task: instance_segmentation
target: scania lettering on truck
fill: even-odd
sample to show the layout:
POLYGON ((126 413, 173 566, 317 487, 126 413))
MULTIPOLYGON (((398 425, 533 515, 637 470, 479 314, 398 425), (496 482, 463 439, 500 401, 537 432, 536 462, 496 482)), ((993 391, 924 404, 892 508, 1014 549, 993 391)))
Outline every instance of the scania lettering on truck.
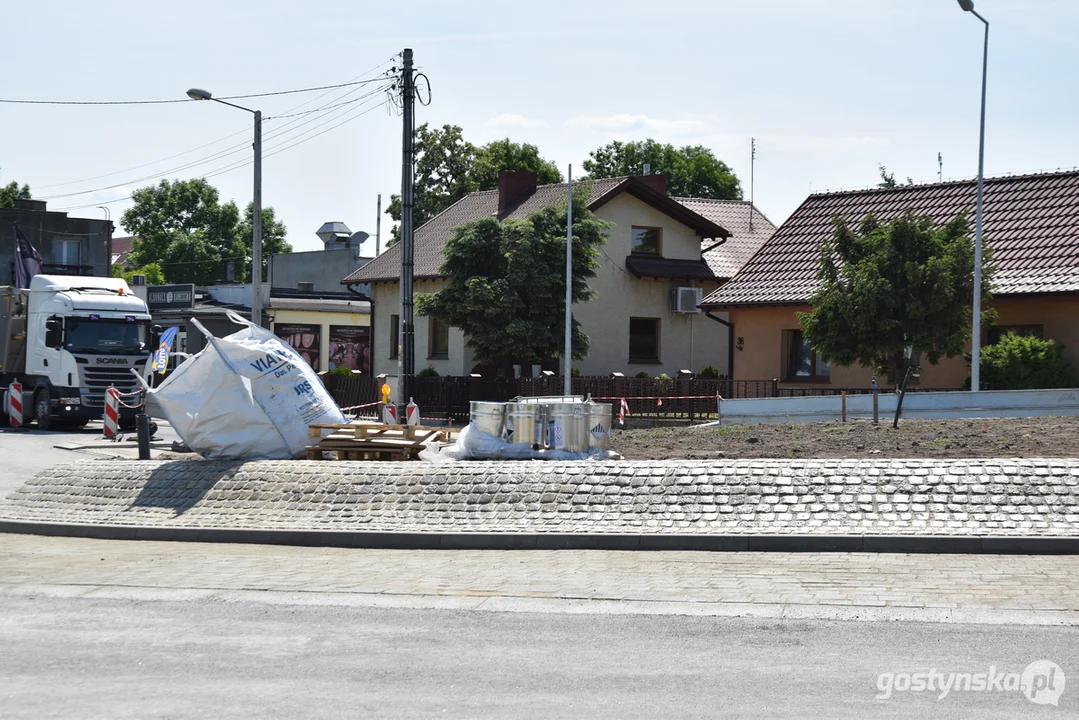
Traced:
MULTIPOLYGON (((154 345, 149 311, 144 301, 133 294, 124 280, 114 278, 36 275, 31 280, 29 290, 0 285, 0 385, 3 389, 3 412, 0 422, 7 423, 8 390, 12 382, 22 382, 24 421, 35 420, 42 431, 57 427, 80 427, 103 416, 106 390, 111 385, 124 394, 138 390, 140 381, 130 372, 133 367, 143 377, 154 345)), ((126 429, 134 427, 136 410, 120 406, 120 426, 126 429)))

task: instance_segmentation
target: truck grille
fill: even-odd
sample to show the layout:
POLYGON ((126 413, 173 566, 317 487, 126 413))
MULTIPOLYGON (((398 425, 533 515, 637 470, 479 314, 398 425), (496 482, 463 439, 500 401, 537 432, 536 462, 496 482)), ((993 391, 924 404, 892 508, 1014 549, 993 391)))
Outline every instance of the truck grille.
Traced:
POLYGON ((85 405, 96 407, 104 407, 104 391, 110 386, 115 386, 122 394, 138 390, 140 386, 137 379, 130 373, 130 367, 91 367, 80 367, 83 377, 83 388, 82 400, 85 405))

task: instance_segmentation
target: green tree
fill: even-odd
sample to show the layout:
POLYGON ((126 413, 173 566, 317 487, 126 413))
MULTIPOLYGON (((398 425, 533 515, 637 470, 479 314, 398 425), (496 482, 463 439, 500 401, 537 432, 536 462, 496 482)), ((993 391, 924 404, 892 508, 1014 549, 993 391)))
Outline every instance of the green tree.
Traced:
MULTIPOLYGON (((224 277, 226 263, 233 263, 236 281, 250 281, 251 271, 253 205, 249 203, 242 216, 235 202, 221 203, 217 189, 203 179, 163 181, 157 185, 137 190, 133 193, 134 205, 122 214, 121 224, 137 238, 127 259, 130 267, 139 267, 155 263, 162 267, 168 282, 190 282, 201 285, 210 284, 224 277)), ((272 206, 263 209, 263 275, 265 279, 270 254, 292 251, 286 240, 286 227, 276 219, 272 206)))
POLYGON ((6 185, 0 186, 0 208, 9 208, 14 206, 16 200, 27 199, 31 199, 31 194, 30 187, 25 184, 21 186, 16 182, 12 181, 6 185))
MULTIPOLYGON (((425 123, 416 129, 414 144, 416 160, 413 213, 414 227, 418 228, 439 213, 471 192, 497 188, 501 171, 534 171, 540 184, 561 182, 563 178, 557 167, 550 161, 542 158, 537 147, 530 144, 515 143, 508 138, 495 141, 478 148, 464 139, 460 126, 450 125, 432 129, 425 123)), ((386 211, 397 224, 401 221, 401 196, 393 194, 386 211)), ((394 225, 387 247, 399 241, 399 225, 394 225)))
MULTIPOLYGON (((896 180, 893 172, 888 172, 887 168, 882 164, 878 164, 878 170, 881 180, 876 187, 884 189, 895 189, 901 186, 896 180)), ((906 180, 906 186, 914 186, 914 181, 909 176, 906 180)))
POLYGON ((591 152, 589 159, 582 164, 591 177, 602 178, 643 174, 645 164, 650 165, 650 172, 665 174, 667 181, 668 192, 673 196, 734 200, 741 200, 742 192, 740 182, 730 167, 715 157, 711 150, 700 145, 679 148, 649 139, 642 141, 624 142, 614 141, 591 152))
MULTIPOLYGON (((959 356, 970 337, 970 302, 973 292, 974 249, 967 218, 963 214, 938 227, 931 218, 907 213, 883 225, 870 215, 854 230, 843 219, 836 217, 833 237, 821 244, 818 271, 819 286, 810 300, 811 313, 796 313, 811 347, 831 362, 845 366, 855 364, 875 368, 878 374, 894 373, 896 378, 904 368, 904 350, 908 345, 934 365, 942 358, 959 356)), ((989 298, 994 270, 987 251, 983 261, 983 298, 989 298)), ((983 312, 983 321, 990 321, 995 314, 991 310, 983 312)))
MULTIPOLYGON (((284 224, 276 219, 275 212, 272 207, 262 208, 262 280, 267 281, 270 255, 292 252, 292 246, 286 241, 287 229, 284 224)), ((253 203, 249 203, 244 212, 244 216, 239 224, 237 233, 244 247, 245 259, 243 268, 242 277, 243 282, 249 282, 253 277, 251 269, 253 258, 253 218, 254 212, 253 203)))
MULTIPOLYGON (((447 243, 441 272, 449 277, 444 288, 436 293, 417 296, 417 308, 420 315, 433 316, 464 331, 479 363, 501 365, 513 362, 525 364, 558 356, 563 350, 565 295, 566 206, 549 206, 536 211, 527 220, 483 218, 460 225, 447 243)), ((586 207, 587 191, 582 187, 575 192, 573 214, 573 302, 586 302, 595 297, 587 282, 596 275, 599 253, 611 224, 596 218, 586 207)), ((577 321, 573 319, 572 350, 574 359, 583 359, 589 352, 589 340, 577 321)))
POLYGON ((165 284, 166 280, 162 269, 159 264, 154 263, 138 268, 126 269, 120 265, 112 265, 111 272, 112 277, 123 279, 130 285, 135 275, 145 275, 147 285, 158 285, 165 284))
POLYGON ((477 190, 486 190, 498 188, 499 176, 502 171, 529 171, 536 174, 539 185, 563 182, 563 175, 554 163, 541 157, 537 146, 513 142, 508 137, 490 143, 477 149, 473 163, 469 171, 469 184, 477 190))

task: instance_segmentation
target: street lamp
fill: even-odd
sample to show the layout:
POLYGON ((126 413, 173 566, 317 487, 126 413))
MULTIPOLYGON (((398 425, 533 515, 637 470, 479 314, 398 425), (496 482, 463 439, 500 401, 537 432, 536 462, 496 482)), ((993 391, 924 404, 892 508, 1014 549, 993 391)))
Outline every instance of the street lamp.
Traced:
POLYGON ((196 88, 187 90, 187 95, 194 100, 210 100, 252 113, 254 117, 254 183, 253 206, 252 293, 251 320, 261 326, 262 322, 262 300, 261 296, 262 276, 262 197, 261 186, 262 140, 262 112, 214 98, 210 92, 196 88))
POLYGON ((983 66, 981 96, 979 149, 976 210, 974 281, 972 321, 971 391, 980 391, 981 301, 983 223, 984 155, 986 94, 989 24, 987 20, 974 10, 973 0, 958 0, 961 9, 972 14, 985 24, 983 56, 983 66))

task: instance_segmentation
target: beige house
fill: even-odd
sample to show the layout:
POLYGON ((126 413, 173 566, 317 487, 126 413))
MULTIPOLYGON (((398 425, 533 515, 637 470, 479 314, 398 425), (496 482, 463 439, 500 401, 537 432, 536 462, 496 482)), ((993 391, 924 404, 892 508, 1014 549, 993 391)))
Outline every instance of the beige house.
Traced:
MULTIPOLYGON (((779 388, 868 388, 872 382, 870 368, 831 366, 810 349, 794 313, 810 311, 808 300, 815 291, 819 246, 833 231, 833 218, 840 216, 855 224, 871 212, 882 222, 908 211, 927 215, 942 223, 965 211, 973 222, 976 194, 974 180, 857 191, 810 195, 731 281, 704 299, 702 308, 728 313, 734 327, 735 343, 733 378, 741 380, 779 380, 779 388)), ((982 345, 995 343, 1004 332, 1036 335, 1063 343, 1074 364, 1079 368, 1079 171, 985 179, 984 236, 997 268, 991 305, 998 313, 997 325, 983 332, 982 345)), ((920 383, 923 388, 961 388, 970 372, 966 361, 960 356, 933 365, 922 363, 920 383)))
MULTIPOLYGON (((726 375, 729 365, 729 330, 724 312, 707 316, 698 309, 700 300, 728 280, 774 231, 774 225, 750 203, 669 197, 664 175, 596 179, 590 183, 589 209, 598 217, 613 224, 601 255, 596 277, 589 283, 598 296, 592 302, 574 305, 573 313, 592 342, 590 356, 573 364, 584 375, 605 375, 616 371, 631 376, 643 371, 652 376, 687 369, 697 372, 709 364, 726 375)), ((524 218, 543 206, 566 203, 566 184, 538 186, 533 173, 502 173, 499 189, 471 193, 415 231, 414 289, 416 294, 437 292, 445 283, 440 273, 445 243, 459 224, 485 217, 524 218)), ((396 245, 343 280, 344 285, 371 283, 374 374, 396 375, 400 314, 400 251, 396 245)), ((441 375, 466 375, 478 367, 462 331, 416 314, 416 371, 431 367, 441 375)))

